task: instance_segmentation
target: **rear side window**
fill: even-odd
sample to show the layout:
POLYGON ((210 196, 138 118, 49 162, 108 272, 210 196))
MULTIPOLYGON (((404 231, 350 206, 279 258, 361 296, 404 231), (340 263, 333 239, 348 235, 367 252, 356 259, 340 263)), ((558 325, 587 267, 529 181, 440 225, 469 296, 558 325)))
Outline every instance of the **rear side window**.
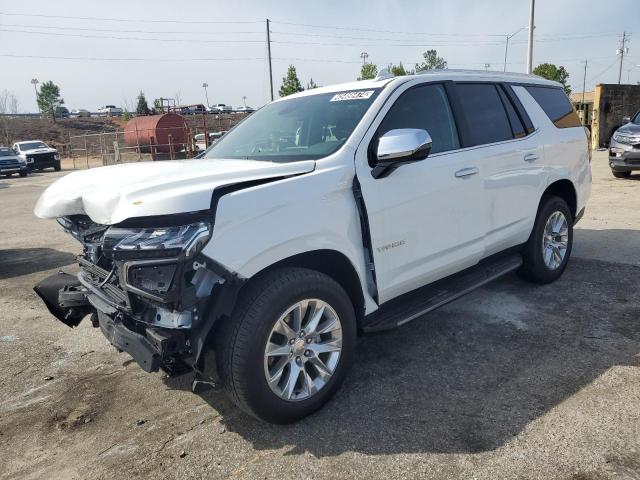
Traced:
POLYGON ((508 116, 509 122, 511 126, 513 137, 517 138, 521 138, 526 136, 525 128, 522 123, 514 107, 502 89, 498 87, 498 91, 508 116))
POLYGON ((529 86, 525 88, 533 97, 556 127, 561 128, 577 127, 581 126, 580 120, 563 90, 559 88, 529 86))
POLYGON ((458 93, 462 110, 466 118, 469 129, 472 145, 479 145, 509 140, 513 138, 512 128, 496 86, 492 84, 457 84, 456 88, 458 93))
POLYGON ((412 88, 404 92, 393 105, 378 128, 378 135, 382 135, 391 130, 405 128, 425 129, 432 138, 432 153, 442 152, 460 148, 456 127, 444 87, 439 84, 432 84, 412 88))

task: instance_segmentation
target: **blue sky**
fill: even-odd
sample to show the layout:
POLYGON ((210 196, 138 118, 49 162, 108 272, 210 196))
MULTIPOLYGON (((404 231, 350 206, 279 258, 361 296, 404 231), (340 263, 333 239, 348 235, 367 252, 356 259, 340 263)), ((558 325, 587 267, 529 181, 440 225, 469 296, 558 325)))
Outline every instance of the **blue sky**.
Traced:
MULTIPOLYGON (((361 52, 367 51, 369 60, 381 67, 393 61, 412 66, 426 49, 435 48, 449 63, 450 68, 483 68, 486 62, 499 71, 503 66, 505 36, 527 25, 529 0, 365 1, 261 1, 253 0, 217 1, 176 0, 100 1, 75 0, 57 1, 31 0, 28 5, 15 2, 0 3, 0 52, 2 67, 0 90, 6 89, 18 96, 21 111, 35 111, 35 100, 30 78, 57 82, 68 107, 94 110, 103 104, 131 105, 140 89, 150 98, 180 96, 183 103, 204 103, 203 81, 209 83, 209 102, 241 105, 245 95, 249 105, 258 106, 269 100, 265 37, 265 18, 271 18, 274 89, 276 93, 288 65, 294 64, 304 85, 311 79, 323 85, 354 80, 359 73, 361 52)), ((534 63, 550 62, 566 66, 571 75, 570 82, 575 91, 582 90, 583 60, 588 59, 587 91, 597 83, 617 82, 616 50, 622 31, 632 32, 628 58, 623 67, 623 81, 640 82, 640 2, 636 0, 612 0, 604 2, 569 0, 537 0, 534 63)), ((525 71, 527 30, 523 30, 510 41, 508 70, 525 71)))

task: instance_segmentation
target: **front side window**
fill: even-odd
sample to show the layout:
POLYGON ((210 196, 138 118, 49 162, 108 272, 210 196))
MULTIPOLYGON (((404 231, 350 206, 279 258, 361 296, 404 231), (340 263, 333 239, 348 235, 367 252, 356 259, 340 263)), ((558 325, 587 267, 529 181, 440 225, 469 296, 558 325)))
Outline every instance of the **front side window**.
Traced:
POLYGON ((322 158, 335 152, 344 144, 375 99, 381 89, 369 89, 345 92, 317 94, 275 102, 260 109, 248 117, 217 141, 213 147, 205 154, 204 158, 261 160, 277 162, 289 162, 322 158))
POLYGON ((509 140, 513 138, 510 122, 495 84, 458 84, 456 88, 460 99, 462 111, 466 118, 468 124, 472 145, 480 145, 509 140))
POLYGON ((410 88, 399 97, 393 105, 378 128, 378 137, 391 130, 404 128, 423 129, 429 133, 432 139, 432 154, 456 149, 460 147, 457 130, 449 104, 445 89, 441 84, 433 84, 410 88))
POLYGON ((563 128, 576 127, 581 126, 580 120, 573 108, 567 96, 561 88, 536 86, 529 86, 525 88, 533 97, 557 128, 563 128))

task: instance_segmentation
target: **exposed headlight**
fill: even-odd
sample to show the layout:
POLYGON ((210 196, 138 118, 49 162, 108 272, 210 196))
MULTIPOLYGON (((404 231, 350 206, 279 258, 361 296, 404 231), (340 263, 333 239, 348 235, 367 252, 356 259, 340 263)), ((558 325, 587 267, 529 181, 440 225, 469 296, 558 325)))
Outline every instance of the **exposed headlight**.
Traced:
POLYGON ((211 235, 211 225, 207 222, 203 221, 186 225, 151 228, 124 228, 110 227, 106 233, 104 241, 106 247, 114 252, 129 252, 134 253, 153 252, 178 255, 182 254, 186 257, 191 257, 198 253, 208 241, 211 235))

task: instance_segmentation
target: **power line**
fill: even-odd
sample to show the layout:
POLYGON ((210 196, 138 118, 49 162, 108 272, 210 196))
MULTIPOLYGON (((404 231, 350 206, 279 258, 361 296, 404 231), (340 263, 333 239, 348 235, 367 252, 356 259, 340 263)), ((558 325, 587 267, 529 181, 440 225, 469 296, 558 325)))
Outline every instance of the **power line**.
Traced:
POLYGON ((201 57, 195 58, 150 58, 116 58, 94 57, 76 57, 54 56, 31 55, 0 54, 0 57, 15 58, 41 59, 52 60, 68 60, 91 61, 105 61, 109 62, 113 61, 134 62, 183 62, 206 61, 243 61, 264 60, 264 57, 248 57, 242 58, 238 57, 218 58, 205 58, 201 57))
POLYGON ((145 30, 116 29, 108 28, 89 28, 75 27, 59 26, 23 24, 12 24, 2 23, 1 27, 12 27, 36 29, 50 29, 67 31, 71 30, 76 31, 103 32, 112 33, 131 33, 154 34, 176 34, 211 35, 245 34, 258 34, 263 35, 263 31, 196 31, 192 30, 176 31, 157 30, 153 31, 145 30))
POLYGON ((237 40, 219 40, 197 39, 168 39, 158 38, 114 36, 95 35, 81 34, 63 33, 51 32, 36 32, 32 31, 8 29, 0 28, 0 32, 4 32, 28 34, 54 36, 97 39, 118 40, 149 41, 163 42, 212 43, 223 43, 227 44, 232 43, 263 43, 263 40, 236 39, 237 40))
MULTIPOLYGON (((362 32, 383 33, 400 34, 409 35, 425 35, 425 32, 417 32, 399 31, 375 29, 368 29, 351 27, 319 25, 288 22, 276 21, 271 23, 286 25, 299 26, 310 28, 329 29, 356 31, 362 32)), ((440 34, 441 33, 429 33, 429 35, 463 36, 478 36, 501 37, 505 36, 501 34, 464 33, 440 34)))
POLYGON ((16 13, 0 12, 0 15, 9 16, 34 17, 76 20, 105 21, 111 21, 135 23, 164 23, 187 24, 249 24, 262 23, 262 21, 198 21, 176 20, 151 20, 149 19, 139 20, 124 18, 96 17, 63 16, 61 15, 29 14, 16 13))

